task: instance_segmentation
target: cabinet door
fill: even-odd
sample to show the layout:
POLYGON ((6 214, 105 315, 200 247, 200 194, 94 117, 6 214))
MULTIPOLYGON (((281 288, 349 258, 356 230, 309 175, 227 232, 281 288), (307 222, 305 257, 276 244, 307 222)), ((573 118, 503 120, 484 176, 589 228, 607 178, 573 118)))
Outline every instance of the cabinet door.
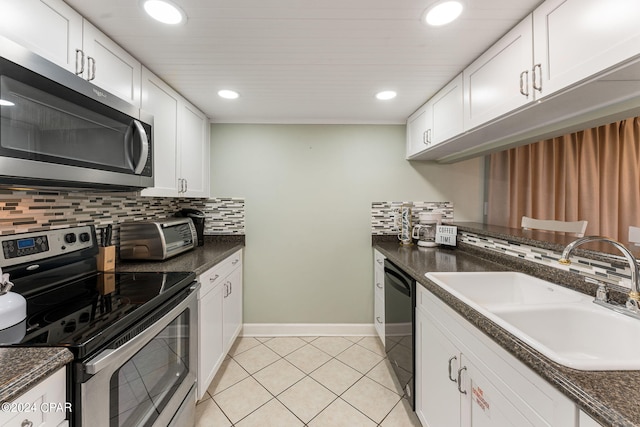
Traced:
POLYGON ((457 373, 460 366, 460 352, 447 338, 427 316, 422 310, 416 310, 416 413, 424 427, 456 427, 461 425, 460 395, 457 384, 457 373))
POLYGON ((381 253, 374 249, 374 317, 373 321, 377 334, 381 341, 383 346, 385 345, 385 341, 384 334, 385 330, 384 315, 385 306, 384 305, 384 261, 385 257, 381 253))
POLYGON ((225 291, 224 289, 223 313, 224 327, 223 338, 225 352, 227 352, 238 335, 242 327, 243 315, 242 282, 242 268, 241 266, 233 271, 224 281, 225 291))
POLYGON ((83 49, 85 56, 85 70, 83 77, 98 86, 121 98, 137 107, 140 107, 141 87, 141 64, 133 57, 85 19, 83 25, 83 49))
POLYGON ((82 17, 61 0, 2 0, 0 16, 0 34, 11 39, 37 54, 74 73, 76 72, 76 49, 82 49, 82 17))
POLYGON ((451 138, 463 132, 463 119, 464 115, 463 100, 463 87, 462 74, 460 74, 436 94, 430 101, 432 105, 432 123, 433 125, 432 146, 451 138))
POLYGON ((142 89, 142 109, 154 116, 153 137, 154 181, 154 187, 142 191, 143 196, 177 196, 178 192, 177 149, 178 127, 178 115, 179 95, 161 80, 145 68, 143 72, 142 89))
POLYGON ((431 135, 431 118, 432 114, 431 109, 431 104, 427 103, 410 116, 407 121, 406 138, 406 157, 409 158, 423 151, 428 148, 431 135))
POLYGON ((462 379, 463 384, 461 388, 467 394, 462 394, 462 425, 472 427, 507 427, 548 426, 544 422, 538 419, 535 423, 528 419, 487 379, 479 369, 463 356, 462 364, 465 370, 462 379))
POLYGON ((469 130, 518 108, 534 100, 533 87, 529 81, 532 75, 533 58, 532 31, 532 17, 529 15, 463 71, 464 99, 464 129, 469 130))
POLYGON ((533 12, 535 63, 540 65, 542 73, 542 96, 548 95, 640 54, 640 2, 625 0, 547 0, 533 12))
POLYGON ((182 196, 191 197, 209 197, 209 142, 208 121, 205 115, 189 103, 183 102, 180 108, 180 138, 179 142, 180 150, 180 177, 185 180, 182 196))
POLYGON ((223 336, 223 286, 219 285, 210 290, 199 299, 199 321, 198 384, 198 399, 202 399, 224 357, 223 336))

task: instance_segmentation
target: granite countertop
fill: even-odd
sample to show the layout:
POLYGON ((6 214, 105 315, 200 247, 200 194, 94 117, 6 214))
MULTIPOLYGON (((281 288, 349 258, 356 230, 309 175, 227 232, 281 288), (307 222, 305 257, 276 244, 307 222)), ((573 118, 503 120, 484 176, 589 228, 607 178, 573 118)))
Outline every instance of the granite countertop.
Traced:
POLYGON ((4 366, 0 373, 0 402, 11 402, 41 381, 74 359, 71 352, 65 348, 59 347, 17 347, 15 348, 0 348, 0 366, 4 366))
POLYGON ((169 272, 184 271, 193 272, 197 275, 201 274, 234 253, 238 250, 244 247, 244 236, 205 236, 205 245, 163 261, 140 261, 118 260, 116 264, 116 271, 121 272, 169 272))
POLYGON ((416 279, 418 283, 434 294, 481 331, 576 403, 586 413, 605 426, 640 426, 640 407, 637 403, 640 399, 640 371, 583 371, 567 368, 552 361, 453 296, 425 277, 426 272, 443 271, 503 271, 511 269, 505 265, 459 248, 419 248, 415 246, 402 247, 395 241, 374 241, 374 247, 416 279))

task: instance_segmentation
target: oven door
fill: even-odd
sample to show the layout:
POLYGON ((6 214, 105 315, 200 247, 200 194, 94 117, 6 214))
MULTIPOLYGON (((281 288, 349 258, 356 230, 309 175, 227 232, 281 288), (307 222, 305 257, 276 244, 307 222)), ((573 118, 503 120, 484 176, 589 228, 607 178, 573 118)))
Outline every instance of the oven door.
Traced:
POLYGON ((76 397, 81 402, 75 425, 98 427, 151 426, 180 426, 195 425, 195 385, 197 362, 197 284, 193 284, 186 299, 181 292, 164 306, 179 302, 158 320, 149 325, 144 324, 134 325, 134 330, 126 332, 115 340, 114 348, 107 348, 94 357, 81 363, 81 367, 89 378, 76 386, 76 397), (143 330, 136 335, 136 328, 143 330))

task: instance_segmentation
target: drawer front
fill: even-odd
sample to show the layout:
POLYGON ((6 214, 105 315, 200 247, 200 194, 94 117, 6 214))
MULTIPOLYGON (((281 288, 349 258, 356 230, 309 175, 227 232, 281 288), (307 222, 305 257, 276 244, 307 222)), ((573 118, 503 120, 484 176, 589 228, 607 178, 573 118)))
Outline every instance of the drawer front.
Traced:
POLYGON ((223 282, 228 275, 237 268, 242 267, 242 250, 240 250, 200 275, 198 279, 201 284, 201 295, 205 295, 219 284, 223 282))

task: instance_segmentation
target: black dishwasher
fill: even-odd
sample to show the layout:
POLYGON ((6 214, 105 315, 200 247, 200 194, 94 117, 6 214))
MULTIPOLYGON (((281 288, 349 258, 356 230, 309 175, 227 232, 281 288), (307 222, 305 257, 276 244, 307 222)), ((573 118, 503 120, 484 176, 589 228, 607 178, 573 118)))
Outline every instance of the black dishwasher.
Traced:
POLYGON ((414 383, 414 371, 415 367, 414 354, 415 308, 416 304, 415 291, 416 281, 392 262, 385 260, 384 265, 385 314, 385 347, 388 359, 411 405, 415 410, 414 383))

